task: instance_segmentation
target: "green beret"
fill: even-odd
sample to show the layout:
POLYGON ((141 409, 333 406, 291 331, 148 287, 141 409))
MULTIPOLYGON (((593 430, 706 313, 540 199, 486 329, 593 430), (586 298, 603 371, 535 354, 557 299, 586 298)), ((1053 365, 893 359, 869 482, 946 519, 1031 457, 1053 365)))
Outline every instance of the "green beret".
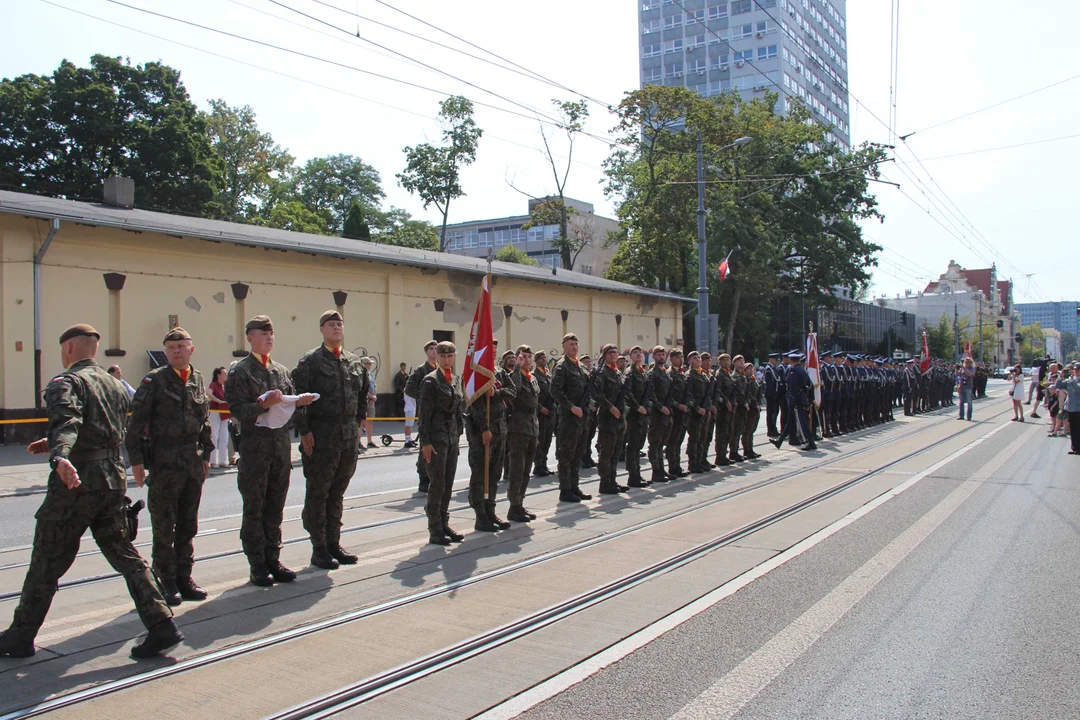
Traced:
POLYGON ((186 330, 181 327, 175 327, 167 333, 163 340, 163 344, 170 341, 191 340, 191 335, 186 330))
POLYGON ((320 327, 330 320, 343 321, 341 314, 336 310, 327 310, 321 314, 319 323, 320 327))
POLYGON ((273 327, 271 319, 265 315, 257 315, 249 320, 246 324, 245 328, 245 332, 253 330, 261 330, 272 331, 273 327))
POLYGON ((523 345, 519 345, 516 351, 518 353, 531 353, 533 352, 530 346, 526 344, 521 344, 523 345))
POLYGON ((436 347, 440 344, 435 340, 431 340, 424 344, 423 348, 425 351, 430 348, 432 347, 436 347))
POLYGON ((442 355, 447 355, 456 353, 456 348, 455 344, 449 341, 442 341, 437 343, 437 354, 442 355))
POLYGON ((605 355, 609 352, 613 351, 617 353, 618 352, 618 348, 615 344, 609 343, 602 347, 600 352, 601 356, 605 355))
POLYGON ((570 340, 578 341, 578 337, 573 333, 568 333, 562 338, 562 342, 564 343, 570 340))
POLYGON ((96 338, 100 340, 100 333, 89 324, 79 323, 70 327, 62 333, 59 339, 59 343, 62 344, 67 341, 76 337, 87 336, 96 338))

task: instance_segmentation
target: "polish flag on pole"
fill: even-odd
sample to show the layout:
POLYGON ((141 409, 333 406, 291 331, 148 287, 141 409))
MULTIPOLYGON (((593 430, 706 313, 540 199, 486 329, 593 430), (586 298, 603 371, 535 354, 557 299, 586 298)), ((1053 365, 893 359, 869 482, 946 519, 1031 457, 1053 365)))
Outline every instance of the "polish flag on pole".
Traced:
POLYGON ((931 363, 930 350, 929 350, 927 334, 924 331, 922 339, 922 345, 920 367, 921 372, 926 372, 930 369, 931 363))
POLYGON ((486 275, 483 281, 481 293, 474 315, 462 378, 466 406, 471 406, 473 402, 483 396, 495 383, 495 364, 492 322, 491 318, 490 275, 486 275))
POLYGON ((972 357, 971 349, 971 345, 970 341, 965 341, 965 346, 964 357, 972 357))
POLYGON ((813 385, 813 401, 816 407, 820 407, 822 402, 822 387, 820 379, 820 364, 818 352, 817 337, 817 333, 812 332, 808 334, 806 353, 807 359, 806 366, 807 372, 813 385))
POLYGON ((729 262, 731 251, 728 255, 718 266, 719 278, 722 281, 731 276, 729 262))

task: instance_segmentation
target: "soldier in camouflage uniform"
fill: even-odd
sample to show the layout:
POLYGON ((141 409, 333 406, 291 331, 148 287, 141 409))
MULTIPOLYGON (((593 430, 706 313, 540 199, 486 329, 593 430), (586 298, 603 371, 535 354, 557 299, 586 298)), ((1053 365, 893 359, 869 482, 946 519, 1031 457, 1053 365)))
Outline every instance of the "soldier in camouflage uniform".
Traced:
POLYGON ((617 455, 620 438, 625 432, 624 376, 617 369, 618 348, 612 344, 607 344, 601 350, 601 365, 596 374, 596 389, 594 394, 597 404, 598 441, 597 445, 599 485, 600 494, 615 494, 628 491, 628 487, 617 483, 617 455))
POLYGON ((742 439, 743 457, 747 459, 756 459, 762 456, 753 450, 753 439, 760 420, 760 409, 765 402, 763 392, 763 387, 757 378, 754 366, 746 362, 743 373, 746 379, 746 396, 748 408, 742 431, 742 439))
POLYGON ((588 414, 590 410, 591 380, 587 370, 578 360, 578 337, 569 332, 562 340, 563 356, 556 365, 552 374, 551 393, 558 407, 558 430, 556 449, 561 502, 577 502, 592 498, 579 489, 579 474, 588 431, 588 414))
MULTIPOLYGON (((425 343, 424 348, 426 358, 425 362, 413 370, 409 376, 404 392, 407 399, 406 416, 410 410, 409 406, 414 404, 417 418, 419 418, 419 393, 420 385, 424 378, 437 368, 437 343, 434 339, 425 343)), ((418 455, 416 467, 419 481, 418 486, 418 492, 423 493, 428 492, 429 480, 426 473, 426 465, 422 456, 418 455)), ((419 431, 417 427, 417 437, 419 437, 419 431)))
POLYGON ((687 450, 688 468, 691 473, 702 473, 710 470, 705 459, 707 448, 705 441, 705 432, 708 422, 708 414, 711 403, 707 395, 709 386, 708 378, 701 369, 701 356, 696 350, 688 355, 690 368, 687 378, 687 387, 685 397, 685 403, 689 410, 687 415, 689 440, 687 450))
MULTIPOLYGON (((587 420, 586 437, 584 447, 584 453, 581 463, 581 468, 596 468, 596 463, 592 456, 598 421, 597 407, 595 395, 591 395, 586 420, 587 420)), ((595 368, 590 354, 584 354, 581 358, 582 367, 588 372, 593 389, 597 385, 599 368, 595 368)))
MULTIPOLYGON (((626 459, 627 429, 627 419, 624 415, 624 432, 620 435, 617 447, 617 461, 625 463, 626 459)), ((616 361, 616 367, 617 371, 623 378, 625 382, 629 365, 628 359, 625 354, 620 354, 616 361)))
POLYGON ((682 446, 686 436, 688 424, 689 407, 686 403, 686 393, 687 377, 683 369, 684 354, 680 348, 673 348, 670 354, 671 368, 669 372, 671 377, 672 416, 673 420, 671 429, 665 449, 667 464, 667 470, 670 477, 684 477, 690 473, 682 469, 681 462, 682 446))
POLYGON ((714 446, 716 466, 730 466, 733 462, 728 459, 728 449, 731 439, 734 414, 734 384, 731 372, 731 358, 726 352, 718 357, 719 367, 716 373, 716 388, 715 403, 718 409, 714 446))
POLYGON ((490 532, 509 528, 510 524, 497 516, 495 512, 498 483, 503 474, 506 454, 508 403, 513 401, 515 389, 506 370, 505 363, 495 373, 495 386, 487 393, 487 397, 478 399, 469 407, 465 417, 465 428, 469 446, 468 457, 471 472, 468 497, 475 514, 475 531, 490 532), (487 453, 488 476, 485 490, 485 448, 487 453))
POLYGON ((648 434, 649 448, 648 453, 652 471, 651 482, 666 482, 671 479, 664 470, 664 451, 672 426, 672 387, 671 378, 665 366, 667 357, 666 348, 657 345, 651 352, 653 363, 648 375, 648 381, 653 402, 650 408, 648 434))
POLYGON ((745 360, 740 354, 733 359, 733 370, 731 375, 733 391, 731 400, 734 409, 729 442, 729 452, 728 459, 734 462, 743 462, 746 458, 739 454, 738 451, 749 409, 749 403, 747 397, 747 382, 744 373, 745 360))
POLYGON ((701 352, 701 367, 707 381, 706 395, 708 412, 706 426, 701 449, 702 467, 709 471, 717 466, 708 460, 708 454, 715 435, 715 427, 719 409, 716 403, 717 382, 712 364, 712 358, 710 352, 701 352))
MULTIPOLYGON (((516 351, 508 350, 503 353, 501 367, 496 372, 496 377, 502 388, 508 388, 510 383, 510 376, 514 372, 517 361, 516 351)), ((502 458, 502 471, 500 477, 500 481, 508 481, 510 477, 510 461, 508 449, 505 444, 501 452, 502 458)), ((504 404, 504 425, 509 425, 512 404, 507 401, 504 404)))
MULTIPOLYGON (((226 387, 226 398, 232 415, 239 420, 241 427, 237 483, 243 500, 243 515, 240 536, 250 567, 249 580, 256 585, 266 587, 278 582, 292 582, 297 575, 280 563, 281 527, 291 471, 291 448, 288 426, 277 428, 255 425, 258 417, 283 400, 283 396, 295 394, 289 369, 269 358, 275 341, 272 322, 268 316, 260 315, 248 320, 245 330, 251 352, 229 371, 226 387)), ((312 396, 302 396, 296 405, 302 407, 312 403, 312 396)))
POLYGON ((34 641, 50 607, 58 582, 75 560, 83 533, 89 528, 104 557, 124 578, 142 623, 150 630, 145 641, 131 650, 134 658, 152 657, 184 640, 145 562, 131 543, 124 513, 125 475, 120 453, 130 398, 124 386, 94 362, 100 334, 89 325, 77 324, 60 335, 61 359, 67 369, 48 384, 45 392, 49 422, 47 438, 33 442, 27 449, 34 454, 50 453, 50 470, 47 492, 38 512, 32 551, 18 606, 14 610, 11 626, 0 634, 0 656, 24 658, 35 654, 34 641))
POLYGON ((642 478, 640 466, 640 454, 649 431, 650 418, 649 413, 655 403, 655 398, 650 380, 643 367, 644 353, 640 346, 634 346, 630 351, 631 364, 625 375, 626 435, 626 466, 628 473, 628 487, 644 487, 652 483, 642 478))
POLYGON ((419 434, 422 457, 426 465, 426 473, 430 481, 425 509, 428 521, 429 543, 446 546, 453 542, 461 542, 465 537, 449 527, 449 507, 459 454, 459 444, 462 431, 462 408, 463 396, 459 377, 453 373, 457 347, 452 342, 441 341, 436 346, 438 368, 427 375, 420 384, 418 403, 420 423, 419 434))
POLYGON ((539 387, 538 408, 537 406, 539 432, 532 474, 538 477, 550 476, 551 472, 547 465, 547 461, 554 432, 556 416, 556 405, 550 391, 551 376, 547 366, 547 354, 541 351, 535 354, 536 370, 533 374, 539 387))
POLYGON ((201 374, 190 365, 190 359, 195 349, 190 334, 177 326, 165 336, 163 343, 168 364, 153 370, 144 378, 132 400, 132 411, 128 423, 125 443, 135 480, 140 487, 144 484, 145 465, 149 465, 151 482, 148 492, 148 502, 153 532, 153 569, 162 586, 164 598, 169 605, 179 605, 182 600, 204 600, 208 595, 191 577, 194 560, 193 540, 196 535, 203 484, 208 473, 211 452, 214 448, 209 420, 209 399, 201 374), (153 457, 143 457, 143 436, 149 438, 153 457))
POLYGON ((308 532, 313 548, 311 564, 323 569, 335 569, 341 564, 355 564, 359 557, 345 551, 340 544, 344 495, 355 471, 361 426, 366 417, 369 374, 358 356, 343 349, 344 323, 341 314, 335 310, 326 310, 319 319, 323 344, 301 356, 291 376, 296 393, 318 393, 320 401, 296 411, 293 421, 301 439, 303 468, 306 482, 305 502, 302 517, 304 529, 308 532))
POLYGON ((508 452, 510 459, 510 474, 507 493, 510 506, 506 519, 518 522, 526 522, 536 519, 536 515, 526 510, 523 504, 529 480, 529 472, 537 451, 540 429, 539 416, 537 412, 541 391, 537 376, 533 371, 533 354, 529 345, 522 345, 517 348, 517 366, 510 378, 514 390, 508 430, 508 452))

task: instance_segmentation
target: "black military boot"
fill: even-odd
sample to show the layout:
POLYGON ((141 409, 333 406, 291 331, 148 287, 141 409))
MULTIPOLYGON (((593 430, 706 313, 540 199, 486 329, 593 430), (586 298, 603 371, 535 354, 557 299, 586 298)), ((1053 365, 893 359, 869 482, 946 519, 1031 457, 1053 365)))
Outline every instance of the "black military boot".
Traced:
POLYGON ((488 516, 486 509, 474 508, 475 518, 474 529, 479 532, 496 532, 499 528, 491 520, 488 516))
POLYGON ((196 584, 193 580, 190 575, 178 577, 177 586, 180 596, 185 600, 199 601, 204 600, 208 597, 207 591, 196 584))
POLYGON ((175 580, 161 580, 160 586, 164 600, 171 607, 179 606, 182 602, 182 598, 175 580))
POLYGON ((518 522, 526 523, 533 519, 525 510, 524 508, 515 506, 510 508, 507 516, 507 520, 518 522))
POLYGON ((442 529, 444 534, 453 542, 462 542, 464 539, 464 535, 456 532, 448 525, 449 517, 449 513, 444 513, 442 516, 442 529))
POLYGON ((281 564, 278 560, 268 563, 268 571, 273 577, 276 582, 286 583, 294 581, 297 576, 295 572, 281 564))
POLYGON ((586 456, 581 463, 581 467, 585 469, 595 468, 596 464, 592 457, 586 456))
POLYGON ((537 466, 533 468, 532 475, 536 477, 546 477, 552 474, 549 469, 541 466, 537 466))
POLYGON ((10 629, 0 632, 0 657, 21 658, 27 658, 33 656, 36 652, 33 639, 28 640, 18 636, 14 630, 10 629))
POLYGON ((572 487, 564 486, 560 486, 559 502, 564 502, 579 503, 581 500, 572 487))
POLYGON ((573 488, 573 493, 581 500, 590 500, 594 497, 592 495, 584 493, 576 484, 573 488))
POLYGON ((666 483, 670 481, 670 479, 667 474, 660 471, 654 471, 651 478, 651 483, 666 483))
POLYGON ((266 567, 265 563, 261 563, 251 566, 249 577, 251 583, 257 586, 264 587, 268 587, 274 585, 275 581, 266 567))
POLYGON ((499 529, 504 530, 509 529, 512 524, 498 517, 496 513, 496 501, 486 501, 485 508, 487 516, 492 523, 499 529))
POLYGON ((342 549, 339 544, 328 545, 327 550, 331 556, 341 565, 350 565, 357 564, 359 557, 342 549))
POLYGON ((131 649, 131 656, 136 658, 143 659, 155 657, 163 651, 173 647, 183 641, 184 637, 175 624, 173 619, 169 618, 158 623, 151 627, 144 641, 131 649))
POLYGON ((620 490, 618 484, 602 484, 599 489, 599 493, 603 495, 615 495, 619 494, 620 490))
POLYGON ((322 569, 329 570, 337 569, 339 565, 338 561, 332 557, 325 546, 314 546, 310 561, 312 565, 322 569))
POLYGON ((433 544, 443 546, 447 546, 451 545, 451 539, 440 532, 438 533, 429 533, 429 544, 433 544))
POLYGON ((740 462, 744 462, 746 458, 745 458, 737 452, 733 452, 729 454, 729 459, 733 462, 739 463, 740 462))
POLYGON ((648 486, 648 483, 645 482, 641 476, 636 476, 628 479, 628 486, 635 488, 643 488, 648 486))
POLYGON ((729 466, 733 464, 726 456, 722 455, 717 455, 716 460, 716 466, 720 467, 721 466, 729 466))

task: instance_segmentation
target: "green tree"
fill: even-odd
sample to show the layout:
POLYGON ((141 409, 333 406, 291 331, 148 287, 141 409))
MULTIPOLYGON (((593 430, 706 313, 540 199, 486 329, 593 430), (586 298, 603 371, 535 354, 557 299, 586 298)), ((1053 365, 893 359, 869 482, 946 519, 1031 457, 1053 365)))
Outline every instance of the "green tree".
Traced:
POLYGON ((554 225, 559 227, 558 236, 550 240, 550 245, 559 251, 564 267, 572 270, 581 252, 595 242, 595 223, 592 215, 580 213, 575 207, 566 205, 564 198, 552 197, 543 199, 533 204, 529 221, 521 226, 525 229, 554 225))
POLYGON ((177 70, 157 61, 135 66, 123 59, 94 54, 87 69, 65 60, 51 76, 26 75, 0 81, 0 185, 28 192, 79 199, 100 199, 102 180, 116 174, 134 179, 137 202, 140 206, 199 215, 213 197, 218 172, 205 121, 191 101, 177 70))
MULTIPOLYGON (((775 114, 776 95, 744 102, 735 92, 705 99, 691 89, 650 85, 626 95, 617 111, 619 123, 614 130, 620 145, 606 160, 607 194, 618 202, 618 213, 624 232, 607 274, 610 278, 691 296, 697 286, 696 149, 699 132, 706 160, 707 257, 711 308, 719 313, 728 351, 753 352, 749 338, 767 337, 772 300, 779 294, 803 294, 808 304, 830 307, 837 303, 831 288, 840 286, 855 294, 868 285, 878 246, 864 239, 858 221, 879 216, 868 185, 885 155, 868 145, 846 154, 827 139, 826 129, 814 122, 804 107, 794 105, 785 117, 775 114), (716 277, 715 268, 730 252, 732 275, 721 283, 716 277), (731 148, 734 139, 749 136, 753 141, 743 149, 731 148)), ((693 337, 692 315, 684 325, 684 337, 693 337)))
POLYGON ((1019 347, 1020 361, 1024 366, 1031 366, 1035 358, 1045 356, 1046 343, 1041 323, 1037 322, 1019 328, 1023 339, 1019 347))
POLYGON ((372 217, 373 229, 371 241, 378 243, 431 251, 439 251, 439 236, 436 228, 426 221, 413 219, 407 211, 393 207, 387 212, 374 213, 372 217))
POLYGON ((1071 358, 1072 355, 1077 352, 1078 346, 1078 340, 1076 334, 1068 332, 1061 332, 1061 350, 1063 359, 1067 358, 1071 358))
POLYGON ((270 198, 271 188, 276 181, 288 178, 295 158, 273 140, 272 136, 259 130, 253 109, 249 106, 231 107, 223 99, 210 100, 211 112, 203 114, 215 154, 221 169, 214 200, 216 217, 234 221, 244 221, 257 215, 260 206, 270 198))
MULTIPOLYGON (((928 347, 933 358, 941 358, 952 361, 954 353, 954 333, 952 323, 949 317, 943 313, 937 324, 932 326, 924 322, 921 331, 926 333, 928 347)), ((916 344, 921 350, 921 332, 916 344)))
POLYGON ((342 234, 345 220, 354 200, 358 200, 367 210, 378 210, 384 197, 379 172, 356 156, 339 154, 312 159, 305 163, 278 193, 286 199, 301 201, 308 209, 324 217, 329 230, 334 234, 342 234))
POLYGON ((530 220, 531 225, 557 224, 560 230, 558 238, 552 241, 552 246, 559 250, 563 267, 572 271, 580 251, 593 239, 574 232, 570 223, 570 217, 574 211, 566 202, 565 191, 572 162, 575 142, 590 114, 585 100, 573 101, 561 101, 553 98, 552 102, 559 117, 557 128, 565 136, 566 156, 565 166, 560 162, 552 145, 553 138, 549 137, 550 131, 541 123, 539 128, 543 144, 543 154, 551 168, 555 191, 548 197, 533 195, 510 183, 513 188, 539 202, 534 207, 534 214, 538 209, 541 217, 530 220))
POLYGON ((482 132, 473 119, 474 108, 471 101, 461 96, 452 96, 441 102, 438 117, 443 126, 443 146, 437 146, 427 143, 404 148, 407 161, 405 171, 396 175, 403 189, 420 196, 425 210, 433 204, 443 217, 439 238, 439 250, 446 250, 446 229, 451 201, 465 195, 460 178, 461 167, 474 163, 482 132))
POLYGON ((512 245, 506 245, 495 254, 495 260, 502 262, 513 263, 534 266, 538 266, 538 262, 524 251, 512 245))
POLYGON ((345 238, 366 241, 371 241, 371 236, 370 227, 365 218, 365 209, 363 204, 358 198, 354 198, 352 202, 346 217, 343 228, 342 237, 345 238))
POLYGON ((333 234, 327 224, 326 218, 318 213, 313 212, 299 200, 287 200, 276 203, 263 214, 253 219, 255 224, 296 232, 324 235, 329 235, 333 234))

